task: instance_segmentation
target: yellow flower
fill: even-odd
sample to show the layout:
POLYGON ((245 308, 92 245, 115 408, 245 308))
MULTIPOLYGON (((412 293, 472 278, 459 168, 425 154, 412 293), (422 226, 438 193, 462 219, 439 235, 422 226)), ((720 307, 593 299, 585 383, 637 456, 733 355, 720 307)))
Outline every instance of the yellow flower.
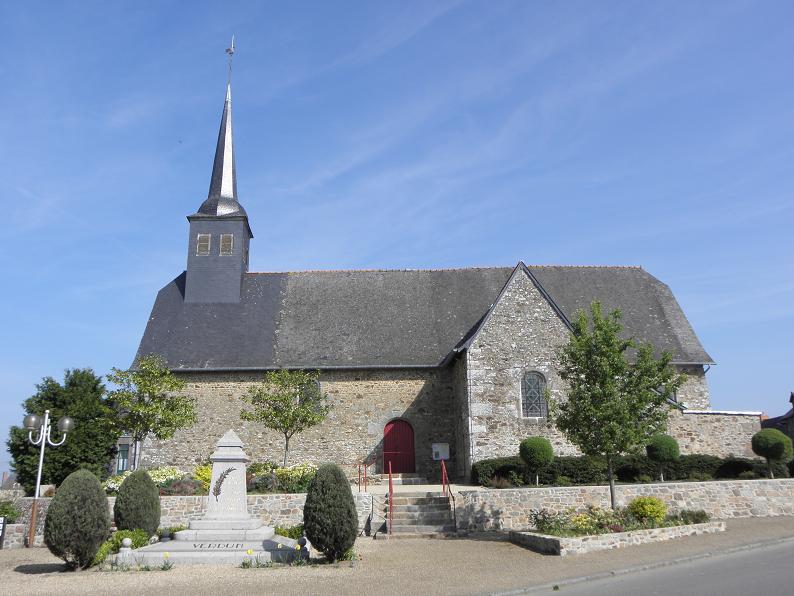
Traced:
POLYGON ((253 553, 253 549, 250 549, 250 548, 246 551, 248 555, 252 555, 253 553))
POLYGON ((300 551, 301 549, 301 548, 300 544, 296 544, 295 546, 295 550, 296 550, 300 551))
POLYGON ((284 547, 283 546, 280 542, 278 545, 279 550, 280 549, 284 547))
POLYGON ((170 556, 171 555, 167 552, 166 551, 163 555, 163 558, 167 560, 170 556))

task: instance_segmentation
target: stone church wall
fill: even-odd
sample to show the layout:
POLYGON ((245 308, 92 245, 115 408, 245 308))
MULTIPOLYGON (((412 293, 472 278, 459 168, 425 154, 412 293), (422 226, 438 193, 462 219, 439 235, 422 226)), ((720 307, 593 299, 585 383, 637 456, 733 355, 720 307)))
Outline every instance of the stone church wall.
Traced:
MULTIPOLYGON (((328 394, 332 409, 324 423, 293 436, 290 445, 289 463, 310 462, 317 464, 330 461, 340 464, 351 477, 357 474, 357 462, 376 460, 377 464, 370 472, 381 472, 384 425, 396 418, 405 419, 413 426, 417 472, 429 478, 439 476, 438 463, 432 461, 431 442, 449 442, 452 461, 447 463, 454 469, 456 453, 455 418, 452 368, 442 369, 412 369, 359 371, 324 371, 321 376, 322 390, 328 394)), ((197 398, 198 422, 194 427, 177 432, 172 439, 165 441, 147 439, 142 454, 143 465, 174 465, 186 470, 205 460, 212 452, 216 441, 231 427, 236 431, 253 461, 271 460, 282 463, 284 436, 259 424, 240 420, 240 411, 245 405, 240 398, 250 387, 262 380, 262 373, 190 373, 179 375, 187 382, 186 393, 197 398)))
POLYGON ((527 371, 537 371, 544 375, 549 390, 553 399, 562 399, 565 393, 563 382, 558 375, 559 364, 555 350, 568 341, 570 331, 527 276, 519 270, 509 283, 469 349, 467 358, 470 396, 472 455, 474 461, 494 457, 517 454, 520 441, 528 436, 539 435, 548 437, 558 455, 573 455, 578 453, 557 429, 547 425, 545 419, 523 418, 521 414, 522 378, 527 371))
POLYGON ((692 366, 679 366, 677 371, 686 374, 686 380, 676 393, 676 398, 678 402, 684 405, 687 409, 704 410, 710 409, 711 405, 710 398, 710 393, 704 369, 702 365, 696 365, 692 366))

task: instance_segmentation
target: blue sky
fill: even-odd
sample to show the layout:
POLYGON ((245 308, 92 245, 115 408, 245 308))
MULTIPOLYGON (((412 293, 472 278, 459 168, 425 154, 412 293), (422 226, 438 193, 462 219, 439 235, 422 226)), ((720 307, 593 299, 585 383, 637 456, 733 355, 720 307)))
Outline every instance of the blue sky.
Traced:
POLYGON ((92 367, 99 373, 130 365, 157 290, 185 268, 188 214, 206 197, 226 78, 224 50, 233 31, 237 36, 233 91, 239 193, 254 230, 250 269, 264 271, 335 268, 425 268, 527 264, 638 264, 671 286, 707 350, 719 364, 708 373, 714 408, 784 412, 794 381, 794 238, 794 79, 791 74, 793 4, 789 2, 239 2, 94 2, 2 4, 0 191, 7 230, 2 266, 0 369, 0 438, 21 416, 20 404, 44 375, 60 378, 65 367, 92 367))

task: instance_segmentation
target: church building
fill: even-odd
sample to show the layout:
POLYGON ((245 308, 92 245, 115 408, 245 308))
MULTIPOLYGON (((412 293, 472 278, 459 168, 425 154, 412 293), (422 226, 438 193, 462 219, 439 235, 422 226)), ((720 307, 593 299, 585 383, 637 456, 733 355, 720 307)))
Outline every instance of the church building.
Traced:
POLYGON ((334 461, 353 473, 358 462, 373 462, 370 472, 382 472, 391 461, 394 473, 417 473, 424 478, 438 478, 440 457, 446 459, 451 475, 467 479, 472 463, 485 458, 517 454, 519 441, 531 435, 548 436, 557 454, 578 453, 547 421, 547 392, 555 399, 565 399, 565 385, 559 376, 558 348, 568 341, 573 315, 598 299, 606 312, 619 307, 626 333, 673 355, 674 366, 687 376, 671 412, 669 432, 678 438, 683 453, 749 455, 750 436, 760 427, 759 413, 712 411, 706 372, 713 363, 668 286, 640 267, 528 265, 521 261, 504 267, 421 270, 357 270, 249 272, 249 249, 255 228, 238 198, 232 131, 232 99, 229 85, 223 108, 208 197, 188 219, 187 268, 159 291, 136 356, 158 353, 173 371, 187 382, 186 392, 197 399, 198 423, 166 441, 147 439, 142 452, 143 465, 173 464, 187 470, 208 457, 217 439, 232 427, 239 434, 254 461, 278 460, 284 448, 282 435, 240 419, 241 396, 271 369, 320 370, 320 382, 332 408, 325 422, 296 436, 290 444, 290 463, 334 461))

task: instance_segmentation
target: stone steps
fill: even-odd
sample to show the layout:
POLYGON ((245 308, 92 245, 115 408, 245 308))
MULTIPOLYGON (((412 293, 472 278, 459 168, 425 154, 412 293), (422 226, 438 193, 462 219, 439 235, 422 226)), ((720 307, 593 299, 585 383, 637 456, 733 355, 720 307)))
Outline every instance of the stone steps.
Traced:
MULTIPOLYGON (((455 526, 450 503, 448 498, 437 492, 426 492, 417 494, 403 493, 392 497, 392 535, 408 536, 406 535, 421 536, 449 535, 455 532, 455 526)), ((382 509, 384 516, 388 521, 389 513, 389 505, 388 494, 383 499, 382 509)), ((381 507, 379 500, 377 505, 381 507)))

